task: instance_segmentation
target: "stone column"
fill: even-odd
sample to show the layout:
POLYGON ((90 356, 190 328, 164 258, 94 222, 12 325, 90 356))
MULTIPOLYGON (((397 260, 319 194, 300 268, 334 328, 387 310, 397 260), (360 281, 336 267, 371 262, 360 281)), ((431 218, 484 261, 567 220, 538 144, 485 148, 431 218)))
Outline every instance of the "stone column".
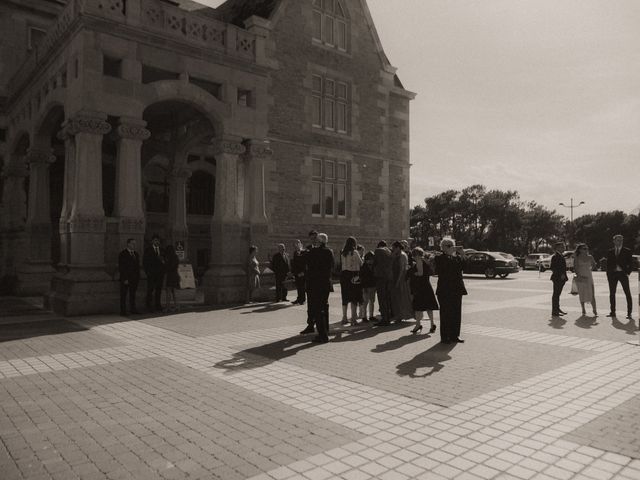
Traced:
POLYGON ((150 137, 150 132, 145 128, 146 124, 143 120, 129 119, 122 119, 116 131, 118 136, 114 217, 118 217, 118 230, 119 248, 125 248, 127 238, 134 238, 138 246, 142 249, 145 230, 145 217, 143 205, 141 151, 142 143, 150 137))
POLYGON ((68 133, 68 128, 64 127, 57 135, 59 139, 65 141, 65 157, 63 195, 63 200, 58 228, 60 236, 60 267, 65 267, 68 265, 70 256, 69 227, 69 219, 74 198, 76 161, 75 154, 75 141, 74 136, 68 133))
POLYGON ((185 167, 175 167, 170 174, 170 191, 169 212, 168 219, 169 223, 168 227, 169 237, 168 242, 175 245, 176 241, 183 241, 185 246, 185 258, 188 258, 188 230, 186 200, 186 186, 188 179, 192 176, 192 171, 185 167))
POLYGON ((67 198, 66 212, 68 216, 68 270, 54 275, 51 287, 51 293, 45 300, 45 304, 59 314, 72 315, 117 312, 119 292, 117 283, 105 273, 105 244, 106 222, 103 205, 102 190, 102 136, 110 132, 111 126, 106 121, 106 115, 86 113, 82 113, 66 122, 65 129, 68 134, 74 137, 74 165, 73 186, 67 198))
POLYGON ((266 213, 265 184, 264 161, 273 154, 267 142, 252 140, 247 143, 247 151, 244 157, 246 166, 247 176, 247 182, 245 190, 245 202, 244 219, 254 225, 267 224, 268 221, 266 213))
POLYGON ((9 162, 4 165, 2 172, 4 179, 3 197, 2 202, 4 215, 0 219, 0 239, 2 250, 2 259, 3 265, 1 271, 2 275, 13 281, 17 273, 17 267, 25 262, 26 252, 25 225, 27 213, 26 207, 27 203, 26 199, 25 180, 29 173, 22 158, 10 157, 9 162))
POLYGON ((21 295, 34 295, 43 294, 49 290, 51 278, 55 271, 51 264, 51 241, 52 229, 50 215, 50 193, 49 172, 50 164, 56 160, 50 148, 31 148, 27 154, 26 159, 30 172, 28 211, 26 226, 27 248, 27 261, 18 268, 18 278, 17 293, 21 295))
POLYGON ((204 286, 205 304, 225 304, 236 303, 244 301, 246 294, 246 275, 244 265, 247 255, 249 233, 247 227, 243 225, 238 212, 238 168, 239 156, 245 152, 245 148, 237 139, 224 139, 217 142, 216 167, 215 210, 212 221, 211 230, 212 241, 211 262, 204 278, 204 286))

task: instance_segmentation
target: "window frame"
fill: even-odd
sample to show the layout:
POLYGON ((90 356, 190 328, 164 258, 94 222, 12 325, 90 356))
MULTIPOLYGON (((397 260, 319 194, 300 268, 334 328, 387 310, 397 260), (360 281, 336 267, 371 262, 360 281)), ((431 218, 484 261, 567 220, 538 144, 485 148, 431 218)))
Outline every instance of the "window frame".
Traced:
POLYGON ((349 49, 349 39, 350 23, 341 0, 331 0, 315 1, 312 2, 312 32, 311 36, 314 43, 342 52, 347 52, 349 49), (320 21, 319 28, 317 23, 318 17, 320 21))
POLYGON ((349 167, 347 161, 330 158, 326 158, 315 155, 312 159, 312 170, 311 174, 312 196, 311 213, 312 217, 330 219, 347 219, 349 210, 348 203, 350 186, 349 179, 349 167), (344 200, 343 212, 340 206, 340 193, 342 191, 344 196, 344 200), (320 164, 320 175, 317 174, 318 169, 315 167, 320 164), (344 173, 343 179, 339 173, 341 169, 344 173), (319 196, 319 204, 315 199, 319 196), (329 199, 331 202, 330 209, 328 203, 329 199))
POLYGON ((311 83, 311 112, 312 117, 311 121, 312 127, 343 135, 349 135, 350 125, 350 116, 351 110, 350 106, 351 90, 349 82, 338 80, 334 78, 313 73, 311 83))

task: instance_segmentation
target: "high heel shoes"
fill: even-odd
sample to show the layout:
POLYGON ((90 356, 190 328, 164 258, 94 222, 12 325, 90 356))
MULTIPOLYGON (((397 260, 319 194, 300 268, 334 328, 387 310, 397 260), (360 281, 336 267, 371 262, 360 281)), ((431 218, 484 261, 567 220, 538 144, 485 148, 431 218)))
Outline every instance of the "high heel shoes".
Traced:
POLYGON ((421 331, 423 327, 421 326, 423 325, 416 325, 411 331, 412 334, 415 334, 421 331))
POLYGON ((436 330, 436 325, 434 324, 432 324, 429 331, 430 334, 434 333, 436 330))

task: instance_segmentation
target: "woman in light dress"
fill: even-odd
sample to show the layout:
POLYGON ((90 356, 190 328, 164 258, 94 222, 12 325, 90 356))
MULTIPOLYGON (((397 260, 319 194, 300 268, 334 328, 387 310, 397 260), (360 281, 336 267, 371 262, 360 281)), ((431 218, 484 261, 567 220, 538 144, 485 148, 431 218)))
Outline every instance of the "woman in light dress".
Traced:
POLYGON ((578 291, 579 300, 582 308, 582 315, 586 315, 585 303, 591 303, 593 314, 597 317, 596 302, 594 288, 594 283, 592 273, 592 269, 595 264, 595 260, 589 253, 588 245, 581 243, 576 246, 574 257, 574 269, 578 291))
POLYGON ((362 291, 359 285, 359 272, 362 265, 362 259, 357 249, 357 240, 353 237, 348 237, 341 252, 341 271, 340 282, 341 288, 342 310, 343 314, 341 323, 346 324, 350 322, 352 326, 357 324, 357 306, 362 303, 362 291), (349 303, 351 306, 351 319, 347 319, 347 311, 349 303))
POLYGON ((247 269, 247 303, 250 303, 254 301, 253 294, 260 286, 260 274, 259 261, 257 260, 258 246, 252 245, 249 249, 249 254, 246 267, 247 269))

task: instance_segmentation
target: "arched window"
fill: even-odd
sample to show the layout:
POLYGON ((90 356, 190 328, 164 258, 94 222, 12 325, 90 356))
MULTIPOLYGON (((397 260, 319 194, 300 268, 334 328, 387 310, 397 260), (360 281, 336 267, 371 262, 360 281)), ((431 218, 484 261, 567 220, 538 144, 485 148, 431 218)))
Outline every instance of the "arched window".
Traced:
POLYGON ((193 215, 213 215, 214 211, 215 185, 215 177, 210 173, 200 170, 195 170, 189 181, 187 189, 187 213, 193 215))
POLYGON ((167 213, 169 201, 169 185, 167 179, 167 172, 162 166, 155 164, 149 164, 144 168, 145 184, 145 208, 147 212, 156 213, 167 213))
POLYGON ((336 48, 342 51, 347 51, 348 47, 348 20, 340 0, 313 0, 313 40, 330 47, 336 48))

